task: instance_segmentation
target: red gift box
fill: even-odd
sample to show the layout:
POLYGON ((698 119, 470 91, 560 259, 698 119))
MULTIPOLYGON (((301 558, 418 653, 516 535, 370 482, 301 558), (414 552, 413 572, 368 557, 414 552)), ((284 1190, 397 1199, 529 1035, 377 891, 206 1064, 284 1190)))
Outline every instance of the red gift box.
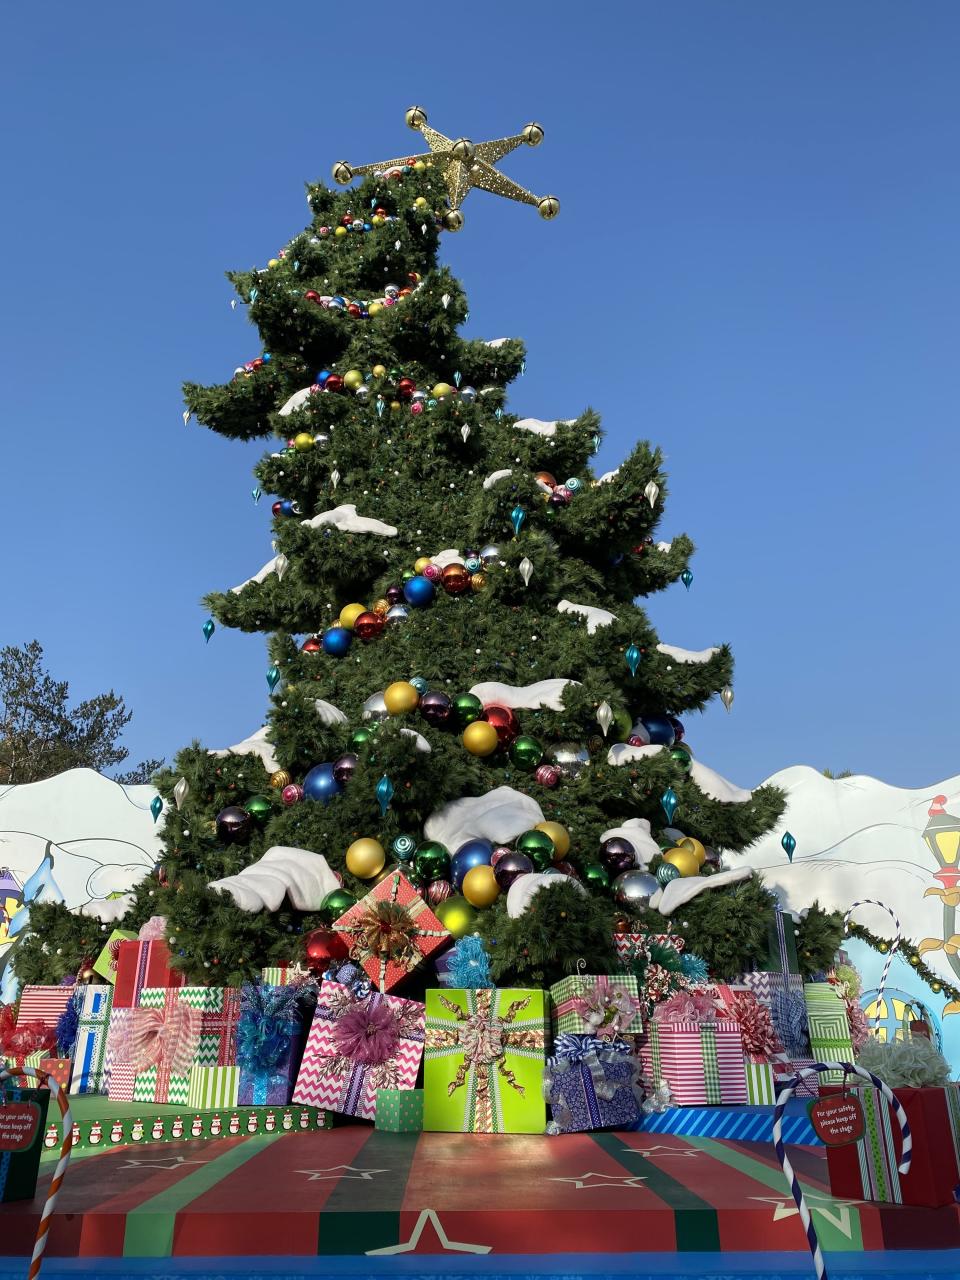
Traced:
POLYGON ((112 1005, 113 1009, 138 1007, 140 992, 145 988, 181 988, 185 983, 185 974, 170 967, 170 954, 166 944, 163 940, 141 941, 120 941, 117 948, 116 978, 112 1005))
MULTIPOLYGON (((897 1167, 903 1153, 900 1124, 881 1093, 873 1087, 846 1091, 861 1100, 865 1126, 863 1139, 844 1146, 826 1147, 831 1195, 837 1198, 894 1203, 912 1206, 935 1207, 956 1204, 955 1190, 960 1182, 960 1084, 950 1083, 942 1087, 898 1088, 892 1091, 906 1113, 913 1143, 909 1173, 900 1174, 897 1167)), ((840 1095, 844 1092, 840 1085, 821 1085, 821 1096, 840 1095)))
POLYGON ((26 985, 20 997, 17 1015, 17 1026, 41 1022, 45 1027, 55 1029, 61 1016, 74 996, 75 987, 66 985, 54 986, 26 985))
POLYGON ((418 967, 422 961, 450 940, 451 935, 403 873, 393 872, 337 920, 332 927, 349 945, 351 957, 363 968, 373 983, 382 991, 390 991, 418 967))

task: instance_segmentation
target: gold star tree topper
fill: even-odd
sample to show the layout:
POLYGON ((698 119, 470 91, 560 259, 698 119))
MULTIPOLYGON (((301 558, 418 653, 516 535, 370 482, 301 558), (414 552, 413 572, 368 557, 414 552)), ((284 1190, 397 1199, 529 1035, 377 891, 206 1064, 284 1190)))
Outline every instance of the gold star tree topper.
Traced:
POLYGON ((545 133, 538 123, 527 124, 518 135, 476 144, 464 137, 452 140, 428 126, 426 112, 421 106, 412 106, 406 113, 406 125, 422 134, 430 149, 426 152, 355 167, 341 160, 333 166, 332 175, 337 184, 346 185, 357 175, 375 173, 419 162, 430 162, 440 170, 447 188, 449 208, 442 221, 446 230, 457 231, 463 226, 464 218, 459 208, 472 187, 478 187, 509 199, 535 206, 544 219, 553 219, 559 211, 559 200, 554 196, 537 197, 508 178, 493 166, 497 161, 523 144, 538 146, 545 133))

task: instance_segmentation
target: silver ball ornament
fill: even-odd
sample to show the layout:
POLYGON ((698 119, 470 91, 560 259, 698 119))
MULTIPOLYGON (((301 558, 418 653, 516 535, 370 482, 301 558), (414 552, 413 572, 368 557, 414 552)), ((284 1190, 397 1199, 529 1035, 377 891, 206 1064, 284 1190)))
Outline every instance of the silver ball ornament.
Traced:
POLYGON ((391 607, 386 614, 386 622, 390 625, 397 624, 407 620, 409 616, 408 610, 405 606, 397 604, 391 607))
POLYGON ((363 720, 385 721, 389 716, 383 691, 373 694, 365 700, 363 707, 363 720))
POLYGON ((660 885, 654 876, 642 870, 631 870, 620 874, 613 882, 612 889, 615 900, 618 905, 636 910, 648 908, 653 895, 659 891, 660 885))
POLYGON ((366 402, 369 397, 370 391, 369 387, 365 384, 362 384, 355 389, 355 396, 361 403, 366 402))
POLYGON ((496 545, 489 544, 481 549, 479 556, 484 565, 487 565, 498 560, 500 555, 499 549, 496 545))
POLYGON ((549 758, 563 776, 573 780, 577 778, 590 761, 589 752, 584 745, 569 741, 560 743, 550 748, 548 752, 549 758))
POLYGON ((466 386, 460 389, 460 399, 462 403, 471 404, 475 402, 477 398, 477 392, 475 388, 471 386, 466 386))

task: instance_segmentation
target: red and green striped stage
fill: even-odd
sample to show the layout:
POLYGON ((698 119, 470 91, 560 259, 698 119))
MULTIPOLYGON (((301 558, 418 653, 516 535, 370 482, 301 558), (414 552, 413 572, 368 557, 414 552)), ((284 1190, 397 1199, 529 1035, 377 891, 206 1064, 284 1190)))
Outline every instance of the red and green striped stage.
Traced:
MULTIPOLYGON (((387 1133, 355 1124, 324 1131, 263 1135, 79 1151, 72 1162, 55 1214, 45 1266, 56 1272, 58 1259, 73 1259, 84 1274, 110 1274, 109 1260, 192 1259, 253 1260, 253 1269, 271 1259, 329 1259, 332 1274, 338 1260, 396 1261, 402 1255, 435 1255, 423 1274, 455 1262, 514 1260, 531 1273, 565 1254, 568 1271, 595 1274, 598 1254, 610 1264, 632 1260, 632 1275, 639 1275, 638 1255, 660 1260, 658 1274, 686 1274, 683 1257, 712 1257, 711 1274, 725 1274, 719 1255, 780 1256, 779 1274, 812 1274, 804 1233, 770 1144, 658 1133, 598 1133, 556 1137, 387 1133), (675 1255, 679 1269, 668 1270, 668 1255, 675 1255)), ((876 1275, 868 1260, 893 1250, 943 1250, 960 1275, 960 1208, 926 1210, 835 1200, 829 1196, 823 1147, 793 1146, 791 1152, 826 1253, 876 1275)), ((43 1162, 37 1200, 0 1206, 0 1253, 10 1259, 29 1255, 53 1163, 43 1162)), ((886 1253, 893 1275, 914 1273, 886 1253)), ((166 1265, 161 1274, 183 1274, 177 1264, 166 1265)))

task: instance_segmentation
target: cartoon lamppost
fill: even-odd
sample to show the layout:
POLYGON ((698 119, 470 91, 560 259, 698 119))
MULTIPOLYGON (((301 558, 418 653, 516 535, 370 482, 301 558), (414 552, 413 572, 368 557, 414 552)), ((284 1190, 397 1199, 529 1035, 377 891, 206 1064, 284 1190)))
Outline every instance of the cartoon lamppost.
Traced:
POLYGON ((22 905, 23 901, 23 894, 21 885, 13 873, 7 867, 1 867, 0 872, 0 945, 8 941, 8 931, 10 921, 22 905))
MULTIPOLYGON (((939 795, 933 798, 928 814, 928 823, 921 836, 940 867, 933 875, 940 882, 940 886, 927 888, 923 897, 938 896, 943 903, 943 938, 924 938, 917 949, 921 955, 931 951, 942 950, 955 974, 960 978, 960 935, 956 930, 956 911, 960 901, 960 818, 946 812, 944 806, 947 802, 947 796, 939 795)), ((952 1001, 943 1009, 943 1014, 960 1013, 960 1002, 952 1001)))

